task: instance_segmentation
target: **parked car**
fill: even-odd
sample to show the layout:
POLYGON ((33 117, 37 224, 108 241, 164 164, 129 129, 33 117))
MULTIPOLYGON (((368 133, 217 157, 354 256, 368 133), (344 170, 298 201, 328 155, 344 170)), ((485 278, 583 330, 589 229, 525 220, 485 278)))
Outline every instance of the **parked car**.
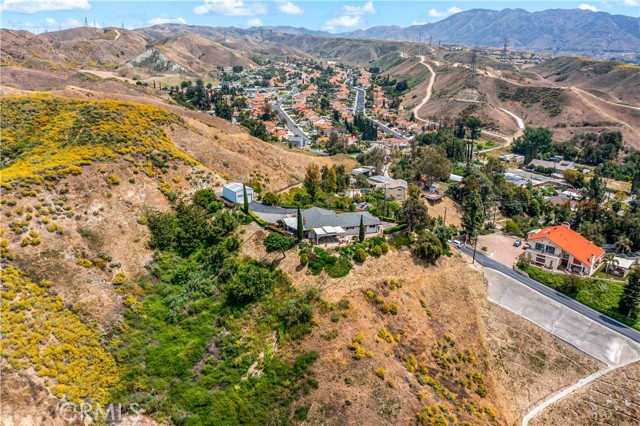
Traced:
POLYGON ((521 240, 517 239, 519 240, 516 240, 513 244, 514 247, 520 247, 521 243, 522 244, 521 240))
POLYGON ((527 242, 523 245, 523 249, 527 249, 531 247, 529 243, 527 242))

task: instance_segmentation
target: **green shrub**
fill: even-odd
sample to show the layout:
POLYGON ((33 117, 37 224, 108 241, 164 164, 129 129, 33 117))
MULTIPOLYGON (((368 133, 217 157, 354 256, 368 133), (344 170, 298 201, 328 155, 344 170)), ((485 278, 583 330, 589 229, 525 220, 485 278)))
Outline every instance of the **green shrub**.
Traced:
POLYGON ((378 244, 371 249, 371 254, 377 257, 381 256, 382 254, 382 250, 380 246, 378 244))
POLYGON ((295 241, 294 239, 290 238, 278 233, 273 232, 268 235, 264 240, 264 245, 268 253, 277 252, 283 252, 291 248, 295 241))
POLYGON ((354 257, 353 255, 354 260, 360 263, 362 263, 366 260, 367 256, 367 254, 365 250, 361 248, 358 248, 354 253, 354 257))
POLYGON ((351 262, 348 258, 344 256, 340 256, 335 264, 331 265, 328 265, 325 267, 328 274, 331 278, 340 278, 346 276, 352 268, 351 262))
POLYGON ((405 224, 401 224, 396 226, 384 229, 383 232, 386 235, 393 234, 406 229, 407 227, 407 225, 405 224))
POLYGON ((302 253, 300 256, 300 264, 304 266, 306 266, 309 262, 309 257, 307 253, 302 253))

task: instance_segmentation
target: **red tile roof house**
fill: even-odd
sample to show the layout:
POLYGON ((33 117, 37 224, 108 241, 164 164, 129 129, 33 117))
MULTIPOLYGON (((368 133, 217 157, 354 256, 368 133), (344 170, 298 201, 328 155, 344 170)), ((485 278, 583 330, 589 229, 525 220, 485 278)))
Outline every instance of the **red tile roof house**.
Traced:
POLYGON ((541 230, 530 232, 527 239, 530 245, 522 255, 529 257, 532 265, 550 269, 590 276, 599 268, 604 254, 604 250, 578 233, 570 229, 568 222, 561 225, 547 227, 541 230))

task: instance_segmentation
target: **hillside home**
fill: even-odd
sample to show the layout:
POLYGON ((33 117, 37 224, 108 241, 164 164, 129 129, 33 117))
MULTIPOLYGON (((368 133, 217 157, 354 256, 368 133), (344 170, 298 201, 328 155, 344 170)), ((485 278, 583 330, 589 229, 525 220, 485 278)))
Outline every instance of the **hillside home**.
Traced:
MULTIPOLYGON (((305 238, 315 240, 317 244, 322 238, 328 238, 332 237, 341 240, 348 236, 359 235, 360 223, 362 217, 366 235, 376 234, 380 232, 381 228, 380 220, 367 212, 352 212, 339 214, 333 211, 316 207, 312 207, 301 211, 305 238)), ((297 216, 283 219, 285 226, 292 232, 296 232, 297 228, 297 216)))
POLYGON ((528 233, 527 240, 530 245, 522 255, 530 259, 531 264, 539 267, 590 276, 597 270, 601 263, 605 251, 594 243, 588 240, 575 231, 571 230, 567 222, 560 225, 548 227, 541 230, 535 230, 528 233))
MULTIPOLYGON (((223 198, 231 202, 236 203, 244 203, 243 183, 239 182, 229 182, 223 186, 223 198)), ((252 202, 254 198, 254 192, 252 188, 246 185, 246 190, 248 202, 252 202)))

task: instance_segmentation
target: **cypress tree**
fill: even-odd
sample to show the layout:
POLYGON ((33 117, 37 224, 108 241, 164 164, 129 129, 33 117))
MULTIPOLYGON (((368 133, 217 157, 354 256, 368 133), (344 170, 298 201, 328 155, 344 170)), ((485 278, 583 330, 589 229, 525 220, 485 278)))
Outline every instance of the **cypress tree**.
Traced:
POLYGON ((243 184, 243 209, 245 214, 248 214, 249 210, 249 205, 246 187, 247 186, 243 184))
POLYGON ((304 230, 302 217, 300 209, 300 207, 297 207, 297 236, 298 242, 302 241, 302 240, 304 236, 304 230))
POLYGON ((359 242, 363 242, 365 238, 365 230, 363 220, 363 215, 361 215, 360 218, 359 237, 359 242))

